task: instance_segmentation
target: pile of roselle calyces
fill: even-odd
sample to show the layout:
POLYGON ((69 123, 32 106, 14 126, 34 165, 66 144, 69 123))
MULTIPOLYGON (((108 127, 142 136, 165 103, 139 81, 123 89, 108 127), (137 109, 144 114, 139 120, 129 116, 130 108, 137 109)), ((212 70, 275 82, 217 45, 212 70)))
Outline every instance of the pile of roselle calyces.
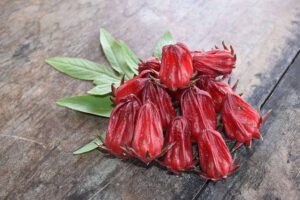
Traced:
POLYGON ((191 51, 182 43, 163 46, 161 61, 158 57, 145 61, 141 61, 139 65, 139 75, 127 81, 122 81, 120 87, 116 88, 112 86, 112 91, 114 96, 112 100, 116 105, 111 114, 105 139, 101 138, 103 143, 100 147, 122 159, 134 157, 148 164, 154 160, 176 174, 182 171, 197 170, 202 177, 211 180, 219 180, 225 178, 236 170, 238 166, 231 154, 242 145, 251 146, 252 138, 261 139, 259 130, 269 113, 263 116, 253 108, 235 92, 237 84, 232 87, 223 80, 229 77, 236 63, 236 56, 232 47, 228 48, 223 42, 224 49, 215 48, 209 51, 191 51), (234 147, 230 150, 225 141, 235 141, 234 147))

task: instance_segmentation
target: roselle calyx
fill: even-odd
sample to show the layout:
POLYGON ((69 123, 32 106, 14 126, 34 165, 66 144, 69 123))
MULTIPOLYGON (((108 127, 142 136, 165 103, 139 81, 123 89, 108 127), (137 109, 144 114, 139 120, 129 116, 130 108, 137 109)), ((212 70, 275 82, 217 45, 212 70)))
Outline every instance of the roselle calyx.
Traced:
POLYGON ((153 70, 157 72, 159 72, 161 65, 160 59, 156 57, 151 57, 151 58, 145 61, 141 61, 139 64, 138 70, 139 72, 140 73, 145 70, 153 70))
POLYGON ((231 74, 233 68, 234 68, 236 61, 236 56, 232 47, 230 45, 230 49, 223 43, 222 42, 224 49, 215 49, 208 51, 196 51, 192 52, 193 58, 193 66, 200 74, 207 75, 214 77, 220 76, 221 75, 226 76, 230 74, 231 74))
POLYGON ((145 83, 145 86, 142 92, 141 98, 143 103, 147 102, 149 100, 154 104, 155 104, 158 110, 160 117, 163 129, 165 130, 166 129, 173 118, 176 117, 176 112, 172 104, 171 98, 170 97, 166 90, 151 80, 150 80, 145 83))
POLYGON ((223 101, 227 93, 231 93, 235 92, 237 85, 238 82, 232 87, 226 82, 219 81, 211 78, 203 77, 202 79, 198 81, 198 86, 202 89, 208 92, 211 96, 214 102, 215 106, 215 109, 218 113, 221 110, 223 101))
POLYGON ((109 121, 105 139, 103 142, 106 149, 113 154, 117 156, 125 157, 129 156, 128 152, 124 151, 122 147, 130 147, 132 142, 134 131, 136 121, 138 112, 141 106, 141 102, 136 96, 132 94, 121 100, 118 104, 113 110, 109 119, 109 121))
POLYGON ((259 130, 261 127, 262 123, 266 120, 270 113, 270 111, 264 116, 262 117, 259 112, 252 107, 238 95, 233 93, 228 93, 225 98, 221 112, 222 120, 225 128, 225 132, 228 138, 232 140, 236 140, 236 144, 235 149, 239 147, 241 144, 245 144, 247 146, 251 146, 252 140, 253 138, 258 139, 262 138, 259 130))
POLYGON ((177 173, 181 171, 185 171, 190 169, 194 166, 195 162, 194 163, 192 144, 191 139, 191 135, 189 127, 187 120, 183 117, 177 117, 175 118, 174 118, 169 127, 166 134, 165 142, 165 146, 168 146, 174 144, 171 149, 166 152, 163 159, 160 163, 171 171, 177 174, 177 173))
POLYGON ((143 104, 139 110, 136 122, 133 140, 132 143, 132 148, 128 148, 136 157, 145 163, 148 164, 153 160, 160 156, 162 152, 164 142, 163 131, 160 116, 156 106, 150 101, 148 101, 143 104))
POLYGON ((111 100, 115 103, 121 102, 119 101, 131 94, 133 94, 139 97, 147 81, 150 80, 149 75, 150 71, 148 70, 144 70, 144 71, 135 77, 121 84, 120 87, 116 88, 112 85, 112 92, 114 96, 111 100))
POLYGON ((203 130, 208 129, 216 129, 217 123, 217 118, 215 110, 215 106, 213 101, 210 95, 206 92, 193 85, 184 92, 181 97, 181 106, 182 114, 188 121, 191 129, 192 137, 192 141, 196 141, 197 138, 199 134, 201 134, 203 130))
POLYGON ((201 171, 200 176, 206 179, 215 181, 226 178, 229 175, 234 172, 238 165, 234 163, 233 159, 227 146, 224 140, 219 132, 209 129, 211 130, 206 130, 202 131, 202 134, 198 135, 197 141, 200 161, 200 167, 201 171))
POLYGON ((159 77, 162 84, 163 84, 171 90, 176 90, 179 88, 185 88, 189 83, 193 73, 193 69, 192 58, 191 54, 187 47, 184 44, 180 43, 176 43, 178 44, 164 46, 162 52, 162 62, 161 67, 159 73, 159 77))

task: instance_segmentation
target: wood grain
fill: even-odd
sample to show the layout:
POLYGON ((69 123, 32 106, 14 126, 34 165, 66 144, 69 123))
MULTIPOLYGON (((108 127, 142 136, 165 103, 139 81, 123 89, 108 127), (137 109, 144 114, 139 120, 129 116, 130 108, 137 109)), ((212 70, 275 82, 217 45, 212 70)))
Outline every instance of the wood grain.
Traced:
POLYGON ((176 177, 155 166, 150 166, 148 170, 137 162, 122 162, 97 151, 81 156, 73 156, 72 151, 89 141, 100 131, 104 131, 107 125, 107 120, 69 110, 54 104, 55 100, 68 96, 82 94, 92 87, 90 83, 72 79, 56 71, 44 63, 45 58, 58 55, 85 58, 100 63, 106 63, 98 43, 99 28, 104 27, 117 37, 125 41, 142 58, 149 57, 158 39, 164 31, 170 30, 179 41, 184 41, 193 49, 209 49, 223 40, 233 45, 238 55, 238 61, 234 79, 240 78, 240 89, 255 107, 264 101, 299 49, 300 21, 300 12, 297 0, 277 1, 184 1, 121 1, 87 0, 45 1, 33 0, 27 1, 13 0, 1 0, 0 5, 0 117, 0 199, 163 199, 189 199, 195 195, 203 185, 204 181, 192 174, 176 177))

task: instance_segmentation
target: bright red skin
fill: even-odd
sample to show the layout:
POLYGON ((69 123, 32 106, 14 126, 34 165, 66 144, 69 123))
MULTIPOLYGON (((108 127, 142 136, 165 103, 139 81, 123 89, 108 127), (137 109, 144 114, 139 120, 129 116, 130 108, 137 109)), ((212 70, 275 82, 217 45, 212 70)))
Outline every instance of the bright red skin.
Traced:
POLYGON ((164 165, 172 171, 176 173, 180 171, 184 171, 188 170, 192 168, 194 164, 192 145, 191 139, 191 135, 189 127, 187 120, 183 117, 177 117, 175 118, 174 118, 169 127, 166 134, 165 142, 165 146, 171 145, 175 143, 169 151, 167 151, 164 157, 163 161, 163 165, 164 165))
POLYGON ((224 100, 223 107, 221 111, 222 121, 224 125, 226 134, 229 139, 235 140, 240 143, 244 143, 247 146, 251 144, 252 138, 260 139, 261 137, 259 130, 261 126, 261 118, 260 114, 245 101, 238 95, 233 93, 228 93, 224 100))
POLYGON ((141 160, 147 164, 156 158, 161 154, 164 142, 163 131, 160 118, 159 113, 156 107, 152 102, 148 101, 149 102, 144 103, 140 109, 137 118, 132 146, 134 154, 141 160))
POLYGON ((160 62, 159 58, 155 57, 151 57, 151 58, 145 61, 141 61, 139 64, 139 68, 138 69, 139 73, 140 73, 145 70, 154 70, 158 72, 159 72, 161 66, 161 62, 160 62))
POLYGON ((199 135, 197 139, 198 147, 200 162, 200 168, 202 172, 202 176, 208 179, 215 181, 220 179, 225 178, 234 171, 237 167, 233 162, 233 160, 229 150, 225 142, 220 133, 214 130, 205 130, 199 135))
POLYGON ((115 104, 116 102, 116 104, 129 95, 132 94, 137 95, 135 96, 140 97, 140 95, 147 81, 151 79, 148 77, 149 70, 144 70, 142 73, 135 77, 129 80, 124 83, 118 88, 113 90, 113 93, 115 97, 112 99, 115 104))
POLYGON ((185 45, 181 43, 176 43, 178 44, 164 46, 162 52, 162 62, 159 74, 160 80, 162 83, 170 89, 174 91, 178 89, 179 88, 185 88, 189 84, 191 76, 192 76, 193 72, 192 58, 191 54, 188 49, 185 45))
POLYGON ((183 94, 181 97, 181 108, 183 116, 188 120, 191 129, 192 137, 192 141, 196 141, 198 137, 198 135, 202 133, 204 129, 216 129, 217 123, 217 118, 215 110, 215 106, 213 101, 210 95, 206 92, 202 90, 201 90, 195 86, 191 86, 193 87, 187 89, 183 94))
POLYGON ((166 129, 173 118, 176 117, 176 112, 172 104, 171 98, 165 89, 159 86, 153 82, 152 81, 148 81, 145 86, 142 93, 141 98, 143 103, 147 102, 149 100, 156 105, 157 108, 160 115, 161 120, 163 129, 166 130, 166 129))
POLYGON ((108 128, 106 133, 105 144, 106 148, 113 154, 117 156, 128 156, 126 152, 120 148, 123 147, 130 147, 133 138, 135 123, 137 116, 139 110, 141 106, 140 100, 134 95, 130 95, 120 101, 118 105, 114 108, 109 119, 108 128))
POLYGON ((220 112, 222 107, 222 103, 227 93, 233 93, 233 91, 229 84, 225 82, 217 81, 216 80, 207 78, 208 79, 201 80, 199 85, 201 85, 200 88, 208 92, 211 96, 214 102, 215 106, 215 110, 218 112, 220 112))
POLYGON ((200 51, 195 51, 192 53, 193 57, 193 65, 194 69, 198 71, 200 74, 209 75, 213 77, 219 76, 222 75, 227 75, 231 74, 232 70, 233 69, 235 65, 236 59, 235 55, 231 51, 224 49, 225 50, 217 49, 213 49, 215 50, 207 51, 208 52, 200 51))

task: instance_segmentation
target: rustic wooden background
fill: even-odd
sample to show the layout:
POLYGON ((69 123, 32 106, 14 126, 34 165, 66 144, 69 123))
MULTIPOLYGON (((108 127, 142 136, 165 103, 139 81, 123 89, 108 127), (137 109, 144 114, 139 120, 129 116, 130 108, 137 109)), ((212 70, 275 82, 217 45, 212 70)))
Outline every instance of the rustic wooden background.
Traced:
POLYGON ((0 199, 131 199, 287 199, 299 199, 300 191, 300 56, 297 57, 300 47, 300 0, 233 0, 229 1, 185 0, 174 1, 106 0, 53 0, 49 1, 33 0, 0 0, 0 7, 0 150, 0 199), (123 162, 108 156, 98 151, 79 156, 73 156, 72 152, 96 136, 99 130, 104 131, 108 120, 80 113, 55 105, 55 100, 63 97, 82 94, 93 86, 89 83, 69 78, 45 64, 44 60, 48 57, 59 55, 84 58, 101 63, 107 63, 99 46, 99 27, 105 28, 116 37, 125 41, 142 59, 150 56, 155 44, 163 32, 169 29, 178 40, 186 42, 191 49, 209 49, 223 40, 233 45, 238 55, 238 62, 233 79, 240 79, 239 91, 244 93, 247 100, 254 106, 261 106, 263 111, 273 107, 273 114, 262 130, 265 141, 255 141, 252 153, 242 149, 238 154, 242 159, 242 165, 236 174, 224 181, 214 183, 205 181, 193 174, 184 174, 178 177, 170 174, 154 165, 146 168, 136 161, 123 162))

